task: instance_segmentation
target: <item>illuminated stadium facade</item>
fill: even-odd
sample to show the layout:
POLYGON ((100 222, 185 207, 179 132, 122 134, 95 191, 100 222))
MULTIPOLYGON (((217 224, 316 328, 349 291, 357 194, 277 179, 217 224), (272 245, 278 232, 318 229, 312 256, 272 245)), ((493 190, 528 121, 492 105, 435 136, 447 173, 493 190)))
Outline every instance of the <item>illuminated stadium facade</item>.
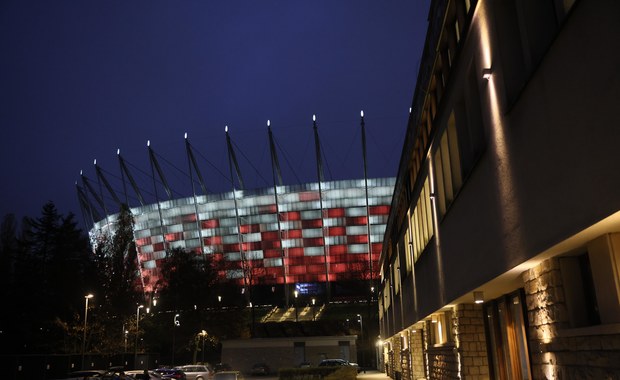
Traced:
MULTIPOLYGON (((324 182, 320 194, 318 183, 311 183, 298 186, 277 186, 277 203, 273 188, 206 195, 170 200, 131 209, 134 220, 134 235, 145 291, 152 292, 160 276, 160 264, 169 249, 180 248, 212 256, 214 262, 222 264, 219 276, 243 286, 252 281, 262 285, 316 283, 333 282, 357 279, 370 279, 371 271, 376 274, 383 236, 389 212, 394 182, 394 178, 368 179, 368 210, 366 206, 365 180, 351 180, 324 182)), ((105 231, 115 224, 118 213, 94 224, 93 233, 105 231)))
POLYGON ((302 293, 325 293, 329 300, 331 284, 368 282, 369 286, 356 290, 362 295, 374 291, 374 284, 378 276, 378 264, 395 182, 395 178, 367 178, 364 119, 361 119, 364 178, 333 181, 324 180, 321 149, 315 120, 314 131, 317 181, 291 186, 283 185, 275 143, 269 127, 269 135, 273 186, 250 190, 245 188, 228 130, 226 134, 231 191, 218 193, 208 193, 186 134, 185 139, 193 196, 174 197, 149 141, 148 149, 155 198, 154 202, 146 202, 128 166, 118 150, 125 201, 121 200, 96 162, 97 186, 82 174, 82 186, 76 184, 83 215, 93 224, 90 234, 94 246, 100 235, 115 232, 120 214, 110 212, 103 199, 113 199, 117 207, 128 203, 127 190, 130 184, 141 206, 130 208, 133 219, 133 229, 142 286, 145 293, 155 294, 161 284, 161 268, 169 252, 175 248, 195 252, 198 257, 209 257, 216 268, 221 283, 235 285, 244 289, 258 286, 283 289, 288 303, 289 293, 293 289, 302 293), (157 187, 164 188, 168 200, 161 200, 158 196, 157 187), (196 188, 202 189, 202 194, 197 194, 196 188))

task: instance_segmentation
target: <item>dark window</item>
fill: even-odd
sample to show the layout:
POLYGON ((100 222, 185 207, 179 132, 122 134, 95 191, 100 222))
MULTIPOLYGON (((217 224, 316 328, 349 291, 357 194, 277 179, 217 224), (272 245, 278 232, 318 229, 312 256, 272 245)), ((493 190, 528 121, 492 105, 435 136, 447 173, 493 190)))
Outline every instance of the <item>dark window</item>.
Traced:
POLYGON ((509 107, 513 104, 528 79, 544 55, 557 32, 558 26, 555 4, 555 0, 502 0, 494 3, 496 7, 496 20, 497 38, 496 43, 499 47, 506 100, 509 107))
POLYGON ((586 253, 576 256, 564 257, 560 258, 560 268, 562 275, 564 290, 570 323, 573 328, 597 325, 601 323, 595 289, 590 262, 589 255, 586 253))

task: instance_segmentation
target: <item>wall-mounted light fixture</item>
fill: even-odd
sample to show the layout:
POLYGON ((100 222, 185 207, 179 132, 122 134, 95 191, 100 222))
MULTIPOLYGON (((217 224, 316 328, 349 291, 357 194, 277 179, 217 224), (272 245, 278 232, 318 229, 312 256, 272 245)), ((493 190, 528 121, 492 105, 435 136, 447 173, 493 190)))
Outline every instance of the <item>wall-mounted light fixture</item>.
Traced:
POLYGON ((473 294, 474 299, 474 303, 479 304, 483 303, 484 301, 484 296, 482 291, 474 291, 473 294))
POLYGON ((492 69, 490 68, 484 68, 482 71, 482 78, 486 80, 489 80, 492 74, 492 69))

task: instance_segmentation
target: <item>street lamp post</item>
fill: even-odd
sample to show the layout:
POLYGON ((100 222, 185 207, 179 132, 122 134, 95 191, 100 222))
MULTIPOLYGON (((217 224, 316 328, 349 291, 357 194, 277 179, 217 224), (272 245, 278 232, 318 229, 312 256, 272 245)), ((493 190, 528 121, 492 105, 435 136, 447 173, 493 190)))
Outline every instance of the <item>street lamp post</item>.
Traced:
POLYGON ((200 334, 202 338, 202 362, 204 365, 205 359, 205 353, 204 355, 205 347, 205 341, 207 334, 208 333, 204 330, 202 330, 200 334))
POLYGON ((134 366, 136 369, 137 361, 138 344, 139 326, 139 321, 140 309, 145 307, 143 305, 139 305, 137 308, 136 315, 136 332, 135 337, 134 358, 134 366))
POLYGON ((298 291, 296 290, 294 291, 295 305, 295 314, 296 322, 298 322, 298 312, 297 305, 298 291))
POLYGON ((88 307, 88 303, 89 299, 94 297, 94 295, 93 294, 89 294, 85 296, 85 302, 84 321, 84 325, 82 351, 82 369, 84 369, 85 359, 86 339, 87 321, 88 307))
POLYGON ((128 341, 128 335, 129 331, 124 328, 126 326, 123 326, 124 334, 124 351, 126 354, 127 350, 128 341))
POLYGON ((178 319, 180 315, 179 314, 175 314, 173 321, 173 331, 172 350, 172 365, 174 366, 175 345, 176 327, 178 327, 180 326, 180 322, 178 319))
POLYGON ((316 319, 316 315, 315 308, 316 299, 314 298, 312 298, 312 303, 313 317, 313 321, 317 320, 316 319))
POLYGON ((360 327, 360 342, 362 357, 362 362, 364 365, 364 346, 363 348, 364 343, 364 339, 363 322, 363 318, 361 314, 357 314, 358 319, 359 317, 360 327))

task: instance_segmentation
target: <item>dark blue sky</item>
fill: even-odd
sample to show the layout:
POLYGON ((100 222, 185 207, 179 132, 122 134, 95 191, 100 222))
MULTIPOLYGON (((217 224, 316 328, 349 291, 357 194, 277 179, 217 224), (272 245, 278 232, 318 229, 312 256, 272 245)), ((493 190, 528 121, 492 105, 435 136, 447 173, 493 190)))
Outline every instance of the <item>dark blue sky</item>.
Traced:
POLYGON ((95 182, 94 158, 116 188, 121 191, 116 151, 118 147, 145 191, 152 191, 146 140, 150 140, 176 196, 192 194, 188 178, 180 171, 188 172, 183 136, 187 132, 210 190, 227 191, 231 186, 218 171, 228 175, 224 128, 228 124, 247 187, 270 186, 271 178, 266 122, 270 118, 276 140, 283 149, 280 159, 286 183, 316 180, 311 115, 316 114, 325 157, 327 179, 362 178, 359 114, 363 108, 366 118, 370 177, 395 176, 425 35, 429 0, 391 1, 364 0, 348 1, 63 1, 4 0, 0 5, 0 148, 0 217, 9 212, 22 216, 38 216, 45 201, 52 200, 63 215, 73 211, 82 220, 75 187, 80 171, 95 182))

